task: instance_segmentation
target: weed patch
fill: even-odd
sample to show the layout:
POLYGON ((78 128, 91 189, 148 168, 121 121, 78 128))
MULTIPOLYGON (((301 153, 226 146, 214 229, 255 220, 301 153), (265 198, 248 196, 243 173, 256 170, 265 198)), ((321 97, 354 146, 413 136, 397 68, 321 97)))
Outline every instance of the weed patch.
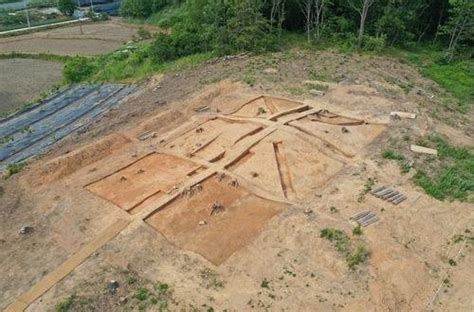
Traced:
POLYGON ((438 159, 436 160, 429 157, 425 157, 419 166, 413 180, 419 186, 429 195, 440 200, 446 200, 444 199, 466 201, 468 197, 474 190, 474 154, 466 147, 456 147, 451 145, 441 137, 436 135, 432 135, 422 142, 426 146, 435 147, 438 151, 438 159))
POLYGON ((65 312, 70 311, 70 310, 74 303, 76 299, 76 297, 75 295, 71 295, 55 306, 55 311, 58 312, 65 312))
POLYGON ((369 253, 364 246, 365 245, 360 244, 354 247, 352 242, 349 237, 346 233, 340 230, 332 228, 326 228, 321 230, 320 237, 326 239, 331 242, 338 252, 342 254, 345 258, 349 269, 355 269, 356 266, 366 261, 369 256, 369 253))
POLYGON ((220 280, 218 274, 210 269, 206 268, 200 272, 200 276, 202 280, 202 284, 205 288, 210 289, 214 289, 216 290, 224 287, 224 282, 220 280))
POLYGON ((18 173, 24 169, 27 165, 27 163, 25 162, 19 162, 17 163, 12 163, 7 166, 5 175, 5 179, 7 179, 13 175, 14 175, 18 173))
POLYGON ((405 158, 404 156, 392 150, 385 150, 382 155, 384 159, 395 160, 404 160, 405 158))
POLYGON ((366 193, 367 195, 373 188, 376 182, 376 179, 371 177, 369 177, 366 182, 364 186, 364 188, 360 193, 358 199, 359 204, 365 200, 366 193))

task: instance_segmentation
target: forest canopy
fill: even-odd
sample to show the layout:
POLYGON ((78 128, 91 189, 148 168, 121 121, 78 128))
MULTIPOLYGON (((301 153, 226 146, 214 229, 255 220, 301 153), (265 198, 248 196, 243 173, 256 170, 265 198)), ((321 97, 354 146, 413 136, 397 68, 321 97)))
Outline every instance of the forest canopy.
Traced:
POLYGON ((474 1, 470 0, 186 0, 122 0, 121 14, 126 17, 143 19, 170 7, 178 8, 166 27, 170 27, 173 31, 158 35, 151 47, 151 51, 157 61, 164 61, 182 56, 205 51, 216 51, 223 54, 241 51, 253 51, 258 52, 275 49, 283 33, 294 32, 304 33, 308 42, 312 44, 323 44, 328 41, 341 40, 349 43, 359 49, 378 50, 391 46, 406 48, 428 43, 436 45, 444 49, 443 62, 449 62, 455 58, 472 58, 474 38, 474 1))

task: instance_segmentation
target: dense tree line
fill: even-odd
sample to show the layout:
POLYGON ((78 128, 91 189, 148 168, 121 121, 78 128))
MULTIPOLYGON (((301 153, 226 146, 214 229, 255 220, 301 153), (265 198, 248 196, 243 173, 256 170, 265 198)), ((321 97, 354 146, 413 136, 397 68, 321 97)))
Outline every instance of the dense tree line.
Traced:
POLYGON ((227 53, 244 50, 259 51, 274 49, 283 32, 305 32, 307 41, 315 44, 328 40, 345 40, 362 49, 376 50, 388 46, 410 47, 422 43, 437 43, 445 48, 447 62, 457 55, 472 57, 474 38, 474 0, 468 0, 186 0, 122 0, 121 15, 132 17, 144 18, 169 6, 181 5, 182 13, 172 26, 173 30, 170 34, 160 34, 152 45, 153 55, 160 61, 202 51, 212 50, 227 53))

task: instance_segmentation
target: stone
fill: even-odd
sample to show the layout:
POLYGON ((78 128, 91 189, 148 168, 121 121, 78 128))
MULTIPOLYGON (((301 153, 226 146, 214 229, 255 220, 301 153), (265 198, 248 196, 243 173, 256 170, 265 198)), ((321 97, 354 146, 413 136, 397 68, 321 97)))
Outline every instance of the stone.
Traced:
POLYGON ((350 132, 346 127, 342 127, 342 129, 341 129, 343 133, 349 133, 350 132))
POLYGON ((310 88, 309 93, 315 96, 324 96, 325 94, 325 92, 320 90, 312 89, 311 90, 310 88))
POLYGON ((205 221, 199 221, 199 226, 203 226, 207 224, 207 222, 205 221))
POLYGON ((19 230, 20 234, 24 235, 25 234, 31 233, 33 229, 32 227, 27 225, 23 225, 22 227, 21 225, 20 232, 19 230))
POLYGON ((274 68, 268 68, 264 70, 264 73, 269 74, 274 74, 278 73, 278 70, 274 68))
POLYGON ((119 287, 119 283, 115 280, 110 280, 108 284, 108 288, 113 294, 119 287))

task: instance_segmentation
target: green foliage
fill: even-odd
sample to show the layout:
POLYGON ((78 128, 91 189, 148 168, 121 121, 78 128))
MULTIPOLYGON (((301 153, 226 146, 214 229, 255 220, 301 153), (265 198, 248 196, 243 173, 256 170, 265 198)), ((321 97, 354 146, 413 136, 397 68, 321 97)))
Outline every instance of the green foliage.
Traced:
POLYGON ((385 150, 382 155, 384 157, 382 158, 393 160, 404 160, 405 158, 404 156, 392 150, 385 150))
POLYGON ((97 66, 93 59, 89 59, 84 57, 76 57, 66 61, 63 70, 63 75, 67 82, 71 83, 75 83, 80 82, 86 80, 97 70, 97 66))
POLYGON ((269 289, 270 288, 269 283, 269 282, 265 277, 264 279, 261 283, 261 288, 265 288, 269 289))
POLYGON ((369 177, 364 185, 364 188, 360 193, 358 198, 358 202, 363 202, 365 198, 365 195, 369 193, 372 189, 376 182, 376 179, 371 177, 369 177))
POLYGON ((159 63, 197 53, 215 51, 220 54, 236 53, 242 51, 263 52, 274 48, 272 37, 269 33, 268 21, 264 18, 261 12, 261 1, 249 0, 233 2, 218 2, 207 0, 200 1, 190 2, 183 6, 185 11, 181 8, 172 12, 179 12, 178 17, 173 19, 173 23, 167 21, 166 25, 172 28, 171 32, 157 35, 149 50, 149 54, 154 62, 159 63))
POLYGON ((386 45, 386 41, 385 36, 374 37, 372 36, 364 36, 362 44, 362 49, 369 51, 379 52, 383 50, 384 49, 386 45))
POLYGON ((134 296, 137 300, 142 301, 143 301, 147 300, 150 294, 150 291, 146 288, 142 288, 144 287, 137 289, 134 296))
POLYGON ((91 19, 93 21, 105 21, 109 19, 109 16, 105 13, 98 13, 91 10, 87 13, 87 17, 91 19))
POLYGON ((343 231, 332 228, 326 228, 321 230, 320 237, 324 238, 333 243, 337 250, 339 252, 344 255, 349 269, 354 269, 358 265, 364 262, 369 257, 369 253, 361 243, 354 248, 352 243, 349 237, 343 231))
POLYGON ((456 62, 452 62, 448 64, 438 64, 434 62, 423 68, 423 74, 424 74, 435 81, 460 100, 459 110, 466 111, 473 102, 474 104, 474 62, 466 60, 467 61, 456 62))
POLYGON ((369 253, 365 248, 363 245, 358 245, 355 250, 351 253, 347 255, 346 259, 349 269, 353 269, 358 265, 364 262, 368 258, 369 254, 369 253))
POLYGON ((357 226, 353 228, 352 233, 354 235, 362 235, 363 232, 360 224, 357 225, 357 226))
POLYGON ((17 174, 18 173, 24 169, 27 165, 27 163, 25 162, 18 162, 16 163, 12 163, 7 166, 5 175, 5 179, 7 179, 13 175, 17 174))
POLYGON ((430 136, 428 139, 431 144, 434 144, 438 151, 439 157, 439 164, 427 170, 423 167, 418 169, 413 179, 416 184, 424 189, 426 193, 435 198, 440 200, 449 199, 455 199, 463 201, 467 200, 469 194, 474 191, 474 154, 464 147, 455 147, 449 144, 442 138, 438 136, 430 136))
POLYGON ((76 7, 76 2, 75 4, 74 0, 58 0, 58 10, 64 14, 68 16, 70 16, 73 14, 76 7))
POLYGON ((74 303, 76 299, 77 298, 73 295, 72 295, 68 297, 63 301, 59 303, 55 306, 55 311, 58 312, 69 312, 74 303))
POLYGON ((349 238, 343 231, 332 228, 326 228, 322 230, 321 229, 320 237, 328 240, 331 242, 333 242, 336 248, 339 252, 346 252, 349 250, 350 246, 350 240, 349 238))
POLYGON ((144 18, 148 17, 154 13, 161 9, 169 2, 165 0, 122 0, 120 10, 120 14, 125 17, 144 18))

